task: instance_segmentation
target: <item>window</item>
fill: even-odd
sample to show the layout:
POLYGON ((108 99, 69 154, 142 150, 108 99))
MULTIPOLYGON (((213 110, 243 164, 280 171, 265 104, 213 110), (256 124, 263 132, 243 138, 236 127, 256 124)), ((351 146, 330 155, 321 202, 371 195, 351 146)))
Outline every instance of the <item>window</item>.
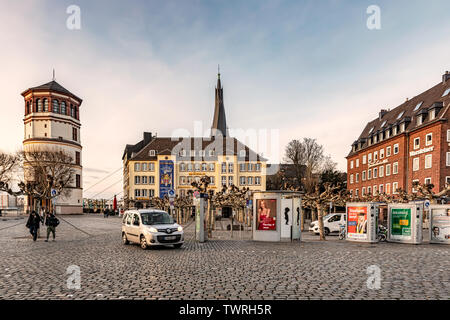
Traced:
POLYGON ((377 161, 378 159, 378 151, 375 151, 374 154, 374 161, 377 161))
POLYGON ((245 177, 240 177, 240 185, 245 185, 245 177))
POLYGON ((391 146, 388 146, 386 149, 386 155, 388 158, 391 154, 391 146))
POLYGON ((445 179, 445 183, 448 185, 450 185, 450 176, 446 176, 445 179))
POLYGON ((141 184, 141 177, 139 176, 135 176, 135 184, 141 184))
POLYGON ((393 151, 394 155, 399 153, 399 144, 397 143, 398 144, 394 144, 394 150, 393 151))
POLYGON ((354 177, 352 173, 350 176, 350 184, 353 184, 353 177, 354 177))
POLYGON ((209 156, 214 156, 214 150, 209 150, 209 156))
POLYGON ((368 179, 369 181, 372 177, 372 171, 370 168, 368 171, 368 179))
POLYGON ((202 163, 201 168, 202 171, 207 171, 207 164, 206 163, 202 163))
POLYGON ((200 163, 195 163, 194 168, 195 166, 195 171, 197 171, 197 172, 201 170, 201 166, 200 163))
POLYGON ((381 127, 384 127, 387 121, 385 120, 381 125, 381 127))
POLYGON ((63 101, 61 103, 61 114, 66 115, 67 113, 66 103, 63 101))
POLYGON ((380 159, 383 159, 384 157, 384 149, 381 149, 380 152, 380 159))
POLYGON ((41 111, 45 112, 48 112, 49 110, 49 108, 48 99, 44 98, 43 101, 43 110, 41 111))
POLYGON ((192 172, 193 170, 193 164, 192 163, 188 163, 187 168, 189 172, 192 172))
POLYGON ((215 171, 215 164, 214 163, 210 163, 209 166, 209 171, 215 171))
POLYGON ((356 173, 355 178, 355 182, 358 183, 359 181, 359 173, 356 173))
POLYGON ((356 166, 358 169, 359 165, 359 159, 360 158, 356 159, 356 166))
POLYGON ((384 166, 380 166, 379 169, 379 176, 380 178, 384 176, 384 166))
POLYGON ((378 189, 380 194, 383 194, 384 192, 384 186, 385 185, 381 184, 379 185, 379 189, 378 189))
POLYGON ((149 191, 149 197, 154 197, 155 195, 155 191, 156 190, 152 189, 147 190, 149 191))
POLYGON ((234 169, 233 171, 234 166, 233 163, 228 163, 228 173, 233 173, 234 169))
POLYGON ((416 119, 416 125, 419 126, 423 123, 423 117, 422 115, 418 115, 416 119))
POLYGON ((350 169, 353 169, 354 167, 354 162, 352 159, 350 162, 350 169))
POLYGON ((373 171, 373 178, 377 178, 378 176, 378 168, 374 168, 373 171))
POLYGON ((422 105, 423 101, 422 101, 418 103, 415 107, 413 111, 417 111, 420 107, 422 105))
POLYGON ((226 173, 227 171, 227 167, 226 163, 222 163, 221 166, 221 173, 226 173))
POLYGON ((149 179, 148 182, 150 184, 154 184, 155 182, 155 177, 153 176, 149 176, 148 179, 149 179))
POLYGON ((148 163, 148 170, 150 171, 154 171, 155 170, 154 163, 148 163))
MULTIPOLYGON (((362 164, 366 164, 367 163, 367 159, 366 155, 363 155, 362 160, 362 164)), ((450 131, 449 129, 448 131, 450 131)), ((450 142, 450 139, 449 140, 450 142)))
POLYGON ((180 155, 181 157, 185 157, 186 155, 186 149, 185 151, 184 149, 180 151, 180 155))
POLYGON ((397 194, 398 192, 398 182, 393 182, 392 187, 392 192, 393 194, 397 194))
POLYGON ((78 174, 76 174, 76 188, 81 188, 81 176, 78 174))
POLYGON ((248 185, 253 185, 253 177, 248 177, 248 185))
POLYGON ((185 163, 180 163, 179 167, 181 172, 182 172, 186 170, 186 166, 185 163))
POLYGON ((417 156, 417 158, 414 158, 413 161, 413 171, 418 171, 419 169, 420 160, 417 156))
POLYGON ((52 99, 53 109, 53 113, 60 113, 59 108, 59 104, 58 100, 54 99, 53 101, 52 99))
POLYGON ((180 183, 181 185, 185 185, 186 183, 186 177, 184 176, 180 176, 180 183))
POLYGON ((150 156, 154 157, 156 153, 155 150, 150 150, 149 152, 149 156, 150 156))
POLYGON ((252 163, 248 163, 248 170, 249 172, 253 171, 253 164, 252 163))
POLYGON ((414 149, 419 149, 420 145, 420 138, 418 137, 419 138, 415 138, 414 141, 414 149))
POLYGON ((442 97, 447 96, 450 92, 450 88, 447 88, 444 92, 442 96, 442 97))
POLYGON ((390 176, 391 172, 391 164, 387 164, 386 167, 386 176, 390 176))
POLYGON ((428 146, 432 145, 432 133, 430 133, 426 135, 426 146, 428 146))
POLYGON ((80 165, 81 163, 81 156, 80 152, 77 152, 76 150, 75 155, 75 161, 76 165, 80 165))
POLYGON ((385 186, 385 192, 386 194, 390 194, 391 190, 390 189, 390 183, 387 183, 385 186))
POLYGON ((147 171, 147 163, 142 163, 142 171, 147 171))
POLYGON ((368 156, 368 163, 371 163, 372 161, 372 153, 369 153, 368 156))
POLYGON ((226 181, 226 176, 221 176, 221 182, 223 186, 226 186, 227 180, 226 181))
POLYGON ((398 174, 398 162, 394 162, 396 163, 393 163, 393 174, 398 174))
POLYGON ((447 142, 450 142, 450 130, 447 130, 447 142))
POLYGON ((364 187, 363 186, 361 195, 364 196, 366 192, 366 188, 364 187))
POLYGON ((260 172, 261 170, 261 164, 260 163, 256 163, 255 166, 255 171, 260 172))
POLYGON ((400 112, 396 119, 398 120, 403 116, 404 112, 403 110, 402 112, 400 112))
POLYGON ((140 194, 140 189, 135 189, 135 197, 140 197, 141 193, 140 194))
POLYGON ((148 177, 146 176, 142 176, 142 184, 148 184, 148 177))
POLYGON ((35 111, 38 112, 42 112, 42 101, 40 99, 36 99, 35 106, 35 111))
POLYGON ((429 178, 425 178, 424 183, 425 181, 425 185, 427 185, 431 184, 431 177, 427 177, 429 178))
POLYGON ((450 166, 450 152, 447 152, 446 155, 446 166, 450 166))
POLYGON ((134 166, 134 171, 140 171, 140 163, 135 163, 134 166))
POLYGON ((240 172, 245 172, 246 171, 245 168, 245 163, 240 163, 239 168, 240 168, 240 172))
POLYGON ((365 169, 362 173, 362 181, 365 181, 366 179, 366 173, 365 169))
POLYGON ((372 191, 371 187, 369 187, 371 186, 367 187, 367 194, 370 195, 371 195, 372 191))
POLYGON ((433 168, 432 167, 432 154, 428 154, 430 155, 426 155, 425 158, 425 169, 433 168))
POLYGON ((70 108, 70 113, 71 117, 73 117, 74 119, 75 115, 75 109, 73 105, 71 105, 70 108))
POLYGON ((210 179, 210 185, 214 185, 215 183, 215 177, 211 176, 210 179))
POLYGON ((261 177, 255 177, 255 185, 261 185, 261 177))
POLYGON ((78 137, 77 130, 76 128, 73 128, 73 138, 71 138, 75 141, 78 141, 78 137))
POLYGON ((228 176, 228 184, 229 186, 233 185, 233 176, 228 176))
POLYGON ((240 150, 239 154, 241 158, 242 157, 245 157, 246 155, 246 151, 244 150, 240 150))

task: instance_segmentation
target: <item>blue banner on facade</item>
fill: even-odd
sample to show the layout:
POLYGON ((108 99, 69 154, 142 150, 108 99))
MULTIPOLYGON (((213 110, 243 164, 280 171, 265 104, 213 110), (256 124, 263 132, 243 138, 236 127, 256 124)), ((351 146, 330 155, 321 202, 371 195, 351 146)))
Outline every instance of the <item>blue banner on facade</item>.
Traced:
POLYGON ((173 161, 169 160, 161 160, 159 164, 160 169, 159 194, 160 198, 162 198, 166 195, 167 195, 169 190, 174 189, 174 166, 173 161))

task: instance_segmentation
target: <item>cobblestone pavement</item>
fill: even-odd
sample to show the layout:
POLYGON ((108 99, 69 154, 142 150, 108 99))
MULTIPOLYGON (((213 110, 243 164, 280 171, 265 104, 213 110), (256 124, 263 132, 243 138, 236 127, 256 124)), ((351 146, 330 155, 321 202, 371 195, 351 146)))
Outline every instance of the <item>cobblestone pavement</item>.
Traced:
MULTIPOLYGON (((229 231, 219 231, 214 233, 215 238, 203 244, 194 242, 193 223, 186 228, 186 244, 180 249, 160 248, 143 251, 136 245, 122 245, 120 237, 120 219, 114 216, 107 219, 97 216, 65 216, 57 230, 57 241, 46 243, 42 237, 36 242, 32 241, 24 226, 26 220, 0 219, 0 299, 198 299, 441 299, 450 299, 450 248, 446 246, 425 244, 413 245, 387 243, 371 244, 359 244, 340 241, 335 236, 324 242, 318 241, 316 236, 306 234, 302 243, 264 243, 247 240, 239 240, 239 231, 235 231, 231 240, 229 231), (67 267, 75 264, 81 269, 81 290, 67 289, 67 267), (381 289, 368 289, 366 282, 369 276, 366 272, 370 265, 377 265, 381 271, 381 289)), ((242 239, 249 239, 249 233, 244 232, 242 239)))

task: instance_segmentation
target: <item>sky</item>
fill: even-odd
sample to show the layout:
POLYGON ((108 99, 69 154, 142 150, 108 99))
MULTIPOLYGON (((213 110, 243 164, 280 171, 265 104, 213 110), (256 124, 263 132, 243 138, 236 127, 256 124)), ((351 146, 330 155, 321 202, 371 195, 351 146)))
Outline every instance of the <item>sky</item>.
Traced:
POLYGON ((94 0, 12 1, 0 0, 0 109, 0 150, 7 152, 17 151, 22 147, 24 101, 20 93, 30 87, 41 85, 52 80, 52 69, 56 70, 56 81, 84 100, 80 110, 83 153, 84 197, 109 198, 122 191, 121 158, 126 144, 134 144, 141 140, 143 131, 155 133, 159 136, 169 136, 181 128, 193 133, 195 124, 200 124, 205 131, 211 126, 218 64, 220 68, 228 128, 277 131, 264 155, 272 162, 282 161, 286 144, 292 139, 315 138, 338 165, 338 169, 346 171, 346 155, 366 124, 375 118, 381 109, 395 107, 439 82, 443 73, 450 69, 449 0, 415 1, 316 0, 312 1, 252 0, 106 1, 94 0), (71 4, 80 7, 81 30, 68 30, 66 23, 70 15, 66 11, 71 4), (380 7, 380 29, 370 30, 367 26, 367 9, 371 4, 380 7))

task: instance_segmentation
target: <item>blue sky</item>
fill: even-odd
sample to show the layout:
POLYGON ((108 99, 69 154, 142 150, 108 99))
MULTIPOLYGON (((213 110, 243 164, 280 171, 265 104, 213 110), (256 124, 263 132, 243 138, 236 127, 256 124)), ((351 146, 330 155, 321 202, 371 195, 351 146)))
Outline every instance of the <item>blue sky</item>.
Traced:
MULTIPOLYGON (((121 157, 125 143, 137 143, 145 129, 167 137, 177 127, 192 130, 194 121, 201 121, 205 129, 211 125, 217 64, 221 65, 228 125, 232 128, 279 129, 280 135, 278 155, 268 155, 273 162, 282 158, 284 147, 291 138, 315 137, 344 171, 350 144, 355 140, 366 123, 376 117, 380 108, 392 108, 437 83, 445 70, 450 69, 448 35, 450 30, 449 1, 252 1, 248 0, 234 1, 14 1, 0 0, 0 41, 3 47, 0 54, 0 91, 3 101, 0 122, 0 149, 10 152, 20 148, 22 139, 23 100, 20 94, 24 89, 50 81, 53 67, 58 82, 84 99, 81 112, 85 189, 121 166, 121 157), (66 28, 66 7, 76 3, 81 9, 81 30, 71 31, 66 28), (381 8, 381 30, 368 30, 366 8, 373 3, 381 8)), ((92 189, 87 196, 91 196, 120 179, 120 172, 92 189)), ((108 196, 121 190, 120 182, 104 193, 108 196)))

